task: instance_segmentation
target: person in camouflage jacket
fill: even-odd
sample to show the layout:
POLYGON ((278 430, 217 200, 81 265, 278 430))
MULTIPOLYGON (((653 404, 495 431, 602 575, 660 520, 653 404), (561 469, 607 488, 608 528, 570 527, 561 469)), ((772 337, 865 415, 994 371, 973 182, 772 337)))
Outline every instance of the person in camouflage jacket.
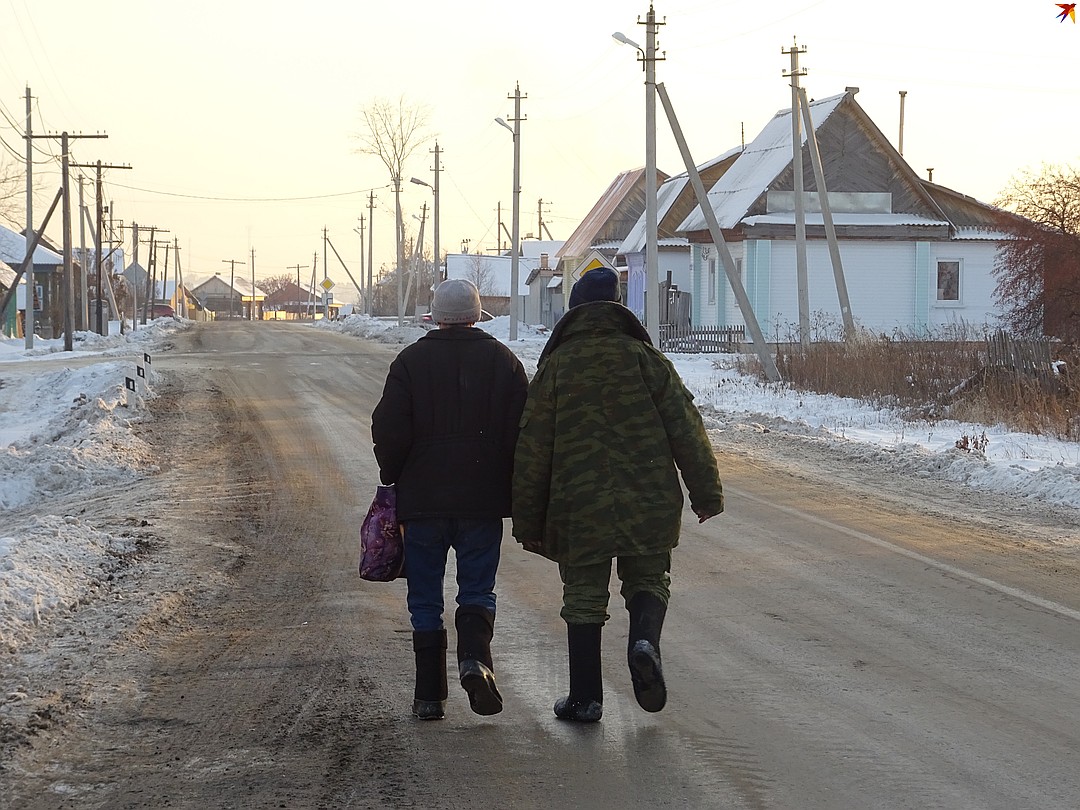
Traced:
POLYGON ((556 326, 540 358, 521 419, 513 477, 513 535, 526 548, 558 563, 563 583, 562 617, 567 623, 571 694, 556 703, 555 712, 559 718, 589 722, 599 720, 603 710, 600 670, 600 631, 607 618, 611 561, 615 557, 623 597, 630 615, 628 662, 638 703, 648 711, 660 711, 667 700, 658 644, 669 596, 671 550, 678 544, 683 502, 680 472, 700 522, 724 511, 723 494, 715 457, 693 398, 667 357, 652 346, 647 333, 632 312, 619 303, 618 276, 607 268, 587 271, 572 289, 569 310, 556 326))

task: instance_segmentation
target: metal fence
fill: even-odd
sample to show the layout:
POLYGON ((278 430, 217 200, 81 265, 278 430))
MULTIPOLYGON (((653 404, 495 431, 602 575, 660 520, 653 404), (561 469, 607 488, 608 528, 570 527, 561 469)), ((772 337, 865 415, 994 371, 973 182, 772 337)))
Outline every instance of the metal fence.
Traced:
POLYGON ((724 326, 681 326, 661 323, 659 329, 661 350, 667 352, 702 353, 723 353, 740 351, 745 339, 745 328, 741 326, 736 327, 724 326))

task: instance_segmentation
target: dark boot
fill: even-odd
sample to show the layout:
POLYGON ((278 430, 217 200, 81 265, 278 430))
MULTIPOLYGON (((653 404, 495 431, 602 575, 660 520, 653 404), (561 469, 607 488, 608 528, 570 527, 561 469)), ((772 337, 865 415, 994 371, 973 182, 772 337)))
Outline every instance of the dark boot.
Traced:
POLYGON ((666 704, 667 692, 662 669, 660 650, 660 638, 667 607, 661 599, 649 592, 639 592, 630 599, 627 605, 630 619, 629 624, 628 663, 636 698, 640 706, 648 712, 660 712, 666 704))
POLYGON ((554 713, 560 719, 584 722, 595 722, 601 720, 603 695, 601 664, 601 648, 602 624, 567 624, 567 631, 570 683, 569 695, 557 701, 554 707, 554 713))
POLYGON ((447 692, 446 654, 447 642, 446 629, 432 631, 413 631, 413 640, 416 668, 416 681, 412 711, 415 716, 422 720, 443 719, 447 692))
POLYGON ((458 639, 457 652, 460 682, 468 695, 472 712, 481 715, 493 715, 502 711, 503 701, 496 684, 489 644, 493 635, 494 615, 482 606, 464 605, 457 609, 455 620, 458 639))

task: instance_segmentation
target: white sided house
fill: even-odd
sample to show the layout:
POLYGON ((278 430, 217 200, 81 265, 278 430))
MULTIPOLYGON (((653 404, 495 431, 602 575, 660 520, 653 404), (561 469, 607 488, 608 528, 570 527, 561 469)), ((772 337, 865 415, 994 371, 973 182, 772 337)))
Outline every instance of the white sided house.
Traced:
MULTIPOLYGON (((999 209, 919 178, 855 101, 856 88, 842 94, 809 104, 855 326, 879 333, 932 337, 946 332, 978 335, 996 325, 1000 313, 994 302, 993 264, 1002 233, 995 228, 999 209)), ((791 110, 781 110, 712 185, 707 195, 766 341, 797 339, 799 322, 791 110)), ((805 130, 802 147, 808 289, 812 339, 838 337, 843 321, 805 130)), ((690 242, 691 323, 696 326, 741 326, 745 323, 700 209, 695 206, 677 229, 690 242)))

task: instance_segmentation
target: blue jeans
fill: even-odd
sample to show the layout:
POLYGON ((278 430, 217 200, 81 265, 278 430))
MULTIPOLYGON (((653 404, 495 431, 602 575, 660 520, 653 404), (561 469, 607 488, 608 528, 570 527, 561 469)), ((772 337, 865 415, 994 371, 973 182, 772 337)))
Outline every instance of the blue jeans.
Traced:
POLYGON ((404 522, 405 570, 407 581, 407 603, 414 631, 429 631, 443 629, 443 585, 447 558, 450 547, 455 550, 457 571, 457 604, 480 606, 494 614, 496 603, 494 590, 496 573, 500 559, 503 520, 498 518, 483 519, 429 518, 404 522))

